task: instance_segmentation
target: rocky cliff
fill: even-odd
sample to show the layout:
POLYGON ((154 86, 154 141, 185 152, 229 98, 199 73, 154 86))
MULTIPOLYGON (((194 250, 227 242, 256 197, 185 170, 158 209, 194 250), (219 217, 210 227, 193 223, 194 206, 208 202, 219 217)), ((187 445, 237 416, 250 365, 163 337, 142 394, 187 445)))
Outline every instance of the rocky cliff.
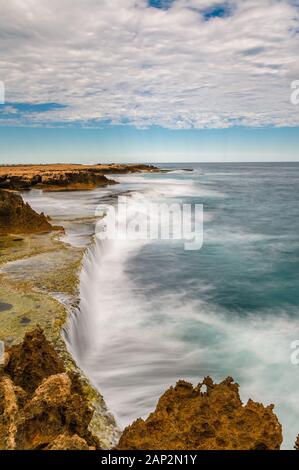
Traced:
POLYGON ((4 361, 0 373, 0 450, 40 450, 45 449, 54 450, 80 450, 96 449, 100 448, 98 441, 88 428, 94 411, 87 403, 79 377, 75 374, 66 372, 63 364, 53 347, 46 339, 41 329, 37 327, 32 333, 27 333, 23 342, 19 345, 11 347, 5 354, 4 361))
POLYGON ((20 195, 12 192, 0 189, 0 234, 15 233, 28 233, 49 232, 55 229, 62 229, 59 227, 53 227, 45 215, 36 213, 29 205, 25 203, 20 195))
POLYGON ((0 166, 0 188, 16 190, 27 190, 32 188, 41 189, 45 191, 60 191, 89 190, 101 186, 116 184, 114 180, 106 178, 105 174, 110 174, 142 172, 153 172, 161 170, 153 166, 140 164, 136 165, 119 164, 107 165, 92 165, 59 164, 55 165, 30 165, 0 166))
POLYGON ((273 411, 273 404, 266 407, 251 400, 244 406, 240 400, 238 384, 234 383, 232 378, 228 378, 220 384, 214 384, 211 378, 207 377, 201 384, 194 388, 191 384, 180 380, 175 387, 171 387, 160 399, 155 411, 145 420, 139 419, 130 426, 126 428, 121 437, 117 450, 132 450, 136 449, 153 450, 260 450, 280 449, 282 441, 282 430, 277 418, 273 411))

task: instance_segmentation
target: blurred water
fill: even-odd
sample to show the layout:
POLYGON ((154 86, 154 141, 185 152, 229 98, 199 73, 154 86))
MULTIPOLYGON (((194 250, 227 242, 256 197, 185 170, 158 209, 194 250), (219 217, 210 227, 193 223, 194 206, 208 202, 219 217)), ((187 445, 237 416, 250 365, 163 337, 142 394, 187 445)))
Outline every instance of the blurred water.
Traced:
MULTIPOLYGON (((299 338, 299 296, 298 292, 299 256, 299 209, 298 200, 299 164, 202 164, 190 165, 194 172, 182 172, 178 168, 185 165, 173 165, 173 172, 166 174, 125 175, 119 177, 118 191, 134 191, 144 196, 147 201, 171 201, 179 199, 183 202, 201 203, 205 206, 204 245, 200 251, 185 251, 181 242, 127 241, 95 243, 87 254, 81 275, 81 297, 80 310, 74 314, 67 331, 68 346, 79 363, 103 394, 122 427, 140 416, 146 416, 154 407, 158 398, 165 389, 181 377, 196 383, 208 374, 218 381, 231 374, 240 384, 242 400, 250 398, 265 404, 273 403, 284 430, 284 447, 291 448, 299 431, 299 368, 290 362, 291 342, 299 338)), ((95 207, 83 198, 88 207, 95 207)))

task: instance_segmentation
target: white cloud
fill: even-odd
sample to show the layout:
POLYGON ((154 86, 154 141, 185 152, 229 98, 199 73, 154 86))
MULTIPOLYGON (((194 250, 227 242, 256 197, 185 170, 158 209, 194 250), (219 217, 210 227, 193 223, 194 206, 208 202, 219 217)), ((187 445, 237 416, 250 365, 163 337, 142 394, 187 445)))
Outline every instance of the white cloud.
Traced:
POLYGON ((60 103, 68 107, 40 113, 31 112, 28 116, 14 121, 13 115, 6 123, 21 122, 36 126, 40 122, 50 125, 58 121, 66 125, 79 121, 97 126, 104 120, 110 120, 114 123, 128 123, 141 127, 156 125, 172 128, 205 127, 226 127, 238 124, 253 126, 299 126, 299 109, 290 103, 291 82, 299 77, 298 51, 299 47, 299 2, 288 0, 228 0, 233 14, 225 18, 213 18, 206 22, 200 11, 222 2, 202 0, 176 0, 168 10, 149 8, 145 0, 0 0, 0 80, 5 81, 7 102, 41 103, 46 102, 60 103))

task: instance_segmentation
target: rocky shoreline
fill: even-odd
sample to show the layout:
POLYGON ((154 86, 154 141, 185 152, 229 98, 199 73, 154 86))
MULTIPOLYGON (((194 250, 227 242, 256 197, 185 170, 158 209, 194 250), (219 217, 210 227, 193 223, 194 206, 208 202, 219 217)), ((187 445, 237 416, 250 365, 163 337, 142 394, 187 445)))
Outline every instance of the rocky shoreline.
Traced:
POLYGON ((49 219, 43 213, 39 214, 32 209, 29 205, 25 203, 20 195, 9 191, 0 189, 0 235, 12 233, 16 234, 21 233, 35 233, 50 232, 54 230, 63 231, 63 227, 54 226, 51 224, 49 219))
POLYGON ((121 174, 143 172, 157 172, 162 171, 153 165, 136 164, 86 165, 63 164, 55 165, 26 165, 0 166, 0 189, 6 189, 22 191, 32 189, 41 189, 44 191, 65 191, 90 190, 100 186, 104 186, 116 184, 114 180, 106 178, 105 174, 121 174))
POLYGON ((1 405, 0 428, 0 450, 80 450, 101 449, 100 440, 88 429, 94 412, 87 399, 80 375, 74 372, 67 371, 63 362, 51 344, 46 339, 40 327, 38 327, 31 332, 26 334, 23 342, 10 348, 5 352, 3 367, 0 376, 0 401, 1 405))
MULTIPOLYGON (((47 191, 52 186, 45 183, 45 187, 37 187, 36 176, 39 172, 48 174, 54 172, 55 179, 59 177, 61 184, 67 177, 67 181, 60 185, 59 190, 70 190, 69 172, 84 175, 95 172, 106 183, 106 177, 102 173, 104 169, 109 173, 130 173, 144 171, 152 172, 160 171, 157 167, 142 165, 99 165, 95 166, 67 165, 56 165, 20 166, 0 166, 0 181, 9 189, 0 189, 4 202, 2 212, 0 203, 0 227, 4 227, 0 234, 0 339, 4 341, 6 348, 22 343, 25 335, 38 325, 42 328, 46 339, 53 345, 67 372, 75 373, 79 378, 84 395, 88 405, 93 411, 89 426, 102 449, 108 449, 117 444, 120 433, 114 418, 108 411, 103 397, 92 385, 75 363, 67 349, 61 333, 71 311, 77 306, 79 298, 78 285, 80 268, 86 247, 76 247, 60 240, 64 227, 53 225, 51 220, 44 214, 37 214, 27 203, 26 205, 16 190, 42 189, 47 191)), ((102 185, 94 182, 92 186, 84 180, 84 186, 73 188, 88 190, 102 185)))
MULTIPOLYGON (((196 387, 183 381, 168 390, 160 399, 156 409, 146 420, 138 419, 121 434, 113 417, 108 411, 103 398, 79 369, 70 355, 61 334, 71 309, 75 308, 78 302, 78 276, 85 248, 72 246, 59 240, 63 228, 52 225, 50 220, 43 214, 38 214, 14 192, 17 188, 50 190, 77 188, 92 189, 97 180, 89 180, 92 167, 80 169, 75 164, 70 173, 83 176, 81 183, 73 177, 69 178, 70 165, 54 169, 50 165, 34 167, 0 167, 0 184, 8 185, 8 190, 0 189, 0 339, 5 342, 6 352, 0 372, 0 449, 83 449, 185 449, 279 449, 282 441, 282 430, 272 406, 265 407, 250 400, 245 406, 241 402, 237 386, 230 377, 218 385, 208 378, 196 387), (36 178, 37 173, 58 173, 47 180, 36 178)), ((105 166, 105 173, 121 173, 145 171, 154 172, 161 170, 154 167, 119 165, 105 166)), ((97 165, 95 170, 96 178, 105 177, 102 166, 97 165)))
MULTIPOLYGON (((52 345, 45 337, 41 328, 38 327, 26 334, 23 343, 11 347, 6 350, 0 372, 0 450, 97 450, 106 449, 98 435, 98 429, 91 426, 96 408, 90 403, 82 382, 82 375, 67 370, 63 361, 52 345)), ((239 395, 239 387, 230 376, 219 384, 215 384, 210 377, 206 377, 203 382, 194 387, 188 382, 180 381, 164 393, 158 402, 156 409, 146 420, 138 419, 124 430, 115 449, 122 450, 279 450, 282 442, 282 427, 273 411, 274 405, 265 406, 250 400, 244 406, 239 395)), ((299 438, 294 446, 297 450, 299 438)))

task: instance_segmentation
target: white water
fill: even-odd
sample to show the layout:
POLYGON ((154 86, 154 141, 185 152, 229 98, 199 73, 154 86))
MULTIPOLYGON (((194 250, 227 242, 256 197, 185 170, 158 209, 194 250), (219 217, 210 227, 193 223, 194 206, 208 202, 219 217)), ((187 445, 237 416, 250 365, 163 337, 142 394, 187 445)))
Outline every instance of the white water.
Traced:
MULTIPOLYGON (((129 268, 134 257, 141 256, 147 242, 136 241, 96 242, 86 254, 80 279, 80 307, 72 317, 66 330, 66 339, 69 349, 80 366, 103 394, 106 402, 122 427, 140 416, 145 417, 154 407, 159 396, 179 379, 184 378, 194 383, 199 382, 206 374, 218 381, 231 374, 241 384, 241 398, 246 401, 249 397, 265 404, 276 403, 275 410, 284 428, 285 446, 291 448, 299 431, 299 404, 298 393, 299 381, 290 362, 290 344, 294 339, 294 331, 299 329, 299 320, 290 317, 288 312, 254 313, 247 317, 233 316, 228 312, 205 302, 188 298, 189 293, 185 288, 169 294, 157 289, 156 294, 149 294, 156 286, 144 285, 142 289, 129 268), (188 341, 184 333, 188 329, 196 333, 197 341, 188 341)), ((177 195, 178 182, 166 180, 160 188, 160 198, 170 194, 177 195)), ((158 197, 159 183, 152 185, 147 197, 158 197)), ((199 300, 200 293, 213 287, 208 285, 197 285, 199 300)), ((181 194, 191 194, 190 185, 182 186, 181 194)), ((136 183, 136 177, 127 180, 129 184, 136 183)), ((148 269, 145 261, 144 270, 148 269)))

